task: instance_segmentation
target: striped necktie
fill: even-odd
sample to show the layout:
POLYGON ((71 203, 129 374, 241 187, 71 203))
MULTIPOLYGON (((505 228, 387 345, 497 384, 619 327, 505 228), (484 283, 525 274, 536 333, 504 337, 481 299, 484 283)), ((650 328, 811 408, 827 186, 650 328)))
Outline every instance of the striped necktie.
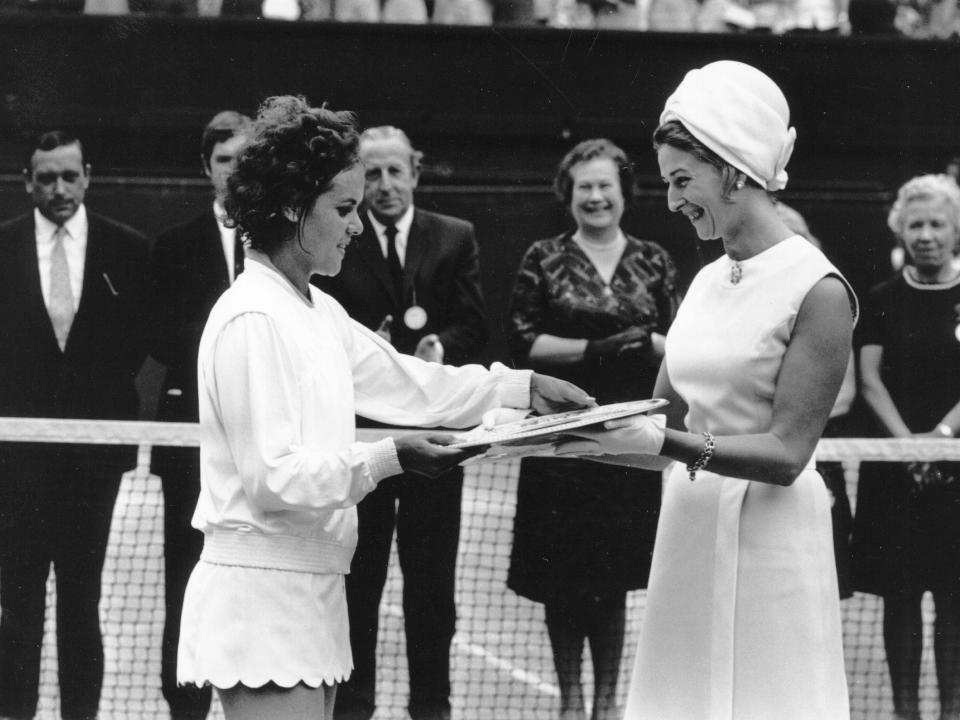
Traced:
POLYGON ((54 243, 51 255, 48 311, 57 341, 61 350, 65 349, 66 343, 75 314, 74 299, 70 283, 70 275, 64 242, 67 232, 63 226, 59 226, 55 232, 53 238, 54 243))

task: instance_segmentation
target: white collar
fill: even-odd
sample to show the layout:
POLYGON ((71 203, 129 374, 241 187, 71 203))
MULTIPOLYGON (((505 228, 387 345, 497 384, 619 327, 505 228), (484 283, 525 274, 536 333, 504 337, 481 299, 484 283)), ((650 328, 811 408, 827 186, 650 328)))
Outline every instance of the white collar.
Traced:
POLYGON ((266 253, 249 247, 246 251, 246 261, 243 274, 238 277, 238 281, 249 282, 249 278, 261 276, 279 285, 287 292, 291 294, 302 303, 308 307, 315 307, 317 298, 321 293, 312 283, 308 283, 309 299, 305 297, 283 273, 275 266, 266 253), (243 276, 246 276, 249 270, 250 274, 245 281, 243 276))
MULTIPOLYGON (((414 212, 414 207, 412 203, 394 225, 398 232, 398 236, 407 237, 411 228, 414 212)), ((383 237, 385 232, 386 226, 374 217, 368 208, 367 216, 378 237, 383 237)))
MULTIPOLYGON (((88 228, 88 219, 85 205, 81 204, 76 212, 63 225, 70 237, 74 239, 85 239, 88 228)), ((36 236, 45 240, 51 239, 58 228, 56 224, 40 213, 38 209, 34 207, 34 216, 36 236)))
POLYGON ((221 228, 233 230, 235 228, 226 228, 223 221, 226 219, 226 212, 224 207, 218 200, 214 200, 213 205, 213 210, 214 216, 218 224, 221 228))

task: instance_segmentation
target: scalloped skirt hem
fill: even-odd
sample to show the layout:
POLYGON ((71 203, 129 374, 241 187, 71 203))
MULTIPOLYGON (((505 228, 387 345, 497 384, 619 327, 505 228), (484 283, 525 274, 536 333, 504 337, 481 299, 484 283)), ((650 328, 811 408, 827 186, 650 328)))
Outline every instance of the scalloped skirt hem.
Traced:
POLYGON ((238 685, 253 689, 259 689, 270 683, 284 689, 290 689, 300 684, 304 684, 312 689, 316 689, 322 686, 332 687, 346 681, 350 675, 345 675, 334 679, 328 677, 318 680, 303 678, 295 680, 291 680, 271 677, 264 680, 254 681, 246 678, 242 678, 232 680, 211 678, 199 678, 186 680, 178 679, 178 685, 184 685, 210 686, 220 690, 230 689, 238 685))
POLYGON ((348 679, 353 669, 343 574, 322 574, 220 565, 201 560, 191 575, 185 596, 178 650, 178 682, 228 689, 239 684, 256 689, 270 682, 287 689, 302 683, 312 688, 335 685, 348 679))

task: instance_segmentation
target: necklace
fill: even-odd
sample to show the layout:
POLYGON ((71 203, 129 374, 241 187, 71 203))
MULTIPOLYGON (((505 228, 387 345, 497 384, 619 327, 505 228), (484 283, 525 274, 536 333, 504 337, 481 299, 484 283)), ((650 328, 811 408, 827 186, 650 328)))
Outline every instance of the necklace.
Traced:
POLYGON ((960 273, 954 272, 951 277, 943 280, 936 278, 932 279, 922 278, 920 274, 915 267, 907 266, 907 272, 916 284, 923 285, 937 285, 949 283, 956 279, 960 273))
POLYGON ((730 269, 730 281, 732 285, 738 285, 742 278, 742 267, 738 261, 732 261, 730 269))
POLYGON ((603 297, 610 299, 613 295, 612 284, 618 265, 627 243, 625 235, 619 229, 617 236, 610 242, 598 242, 584 238, 579 231, 572 235, 572 239, 591 263, 599 279, 603 285, 602 292, 603 297))

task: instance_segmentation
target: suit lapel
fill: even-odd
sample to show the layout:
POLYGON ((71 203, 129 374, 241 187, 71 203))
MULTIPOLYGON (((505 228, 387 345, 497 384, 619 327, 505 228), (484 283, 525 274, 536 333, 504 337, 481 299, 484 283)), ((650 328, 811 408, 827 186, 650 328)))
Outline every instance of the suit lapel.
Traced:
POLYGON ((221 238, 219 227, 213 214, 208 212, 204 214, 199 221, 197 230, 200 237, 200 246, 197 251, 200 260, 199 264, 200 272, 207 276, 205 280, 212 286, 226 289, 229 285, 229 272, 221 238))
POLYGON ((35 226, 32 213, 17 232, 17 259, 14 264, 16 275, 12 281, 23 284, 23 296, 26 300, 25 312, 29 320, 29 326, 35 328, 36 332, 43 335, 44 339, 59 349, 43 296, 38 264, 35 226))
POLYGON ((88 213, 88 231, 80 302, 67 340, 67 351, 79 343, 88 317, 93 318, 98 316, 96 306, 103 296, 103 291, 117 293, 116 278, 112 278, 104 264, 103 239, 103 228, 92 213, 88 213))
POLYGON ((406 295, 409 288, 413 287, 413 280, 419 267, 423 260, 426 250, 429 245, 426 224, 422 215, 419 211, 415 210, 408 237, 404 262, 404 290, 406 295))

